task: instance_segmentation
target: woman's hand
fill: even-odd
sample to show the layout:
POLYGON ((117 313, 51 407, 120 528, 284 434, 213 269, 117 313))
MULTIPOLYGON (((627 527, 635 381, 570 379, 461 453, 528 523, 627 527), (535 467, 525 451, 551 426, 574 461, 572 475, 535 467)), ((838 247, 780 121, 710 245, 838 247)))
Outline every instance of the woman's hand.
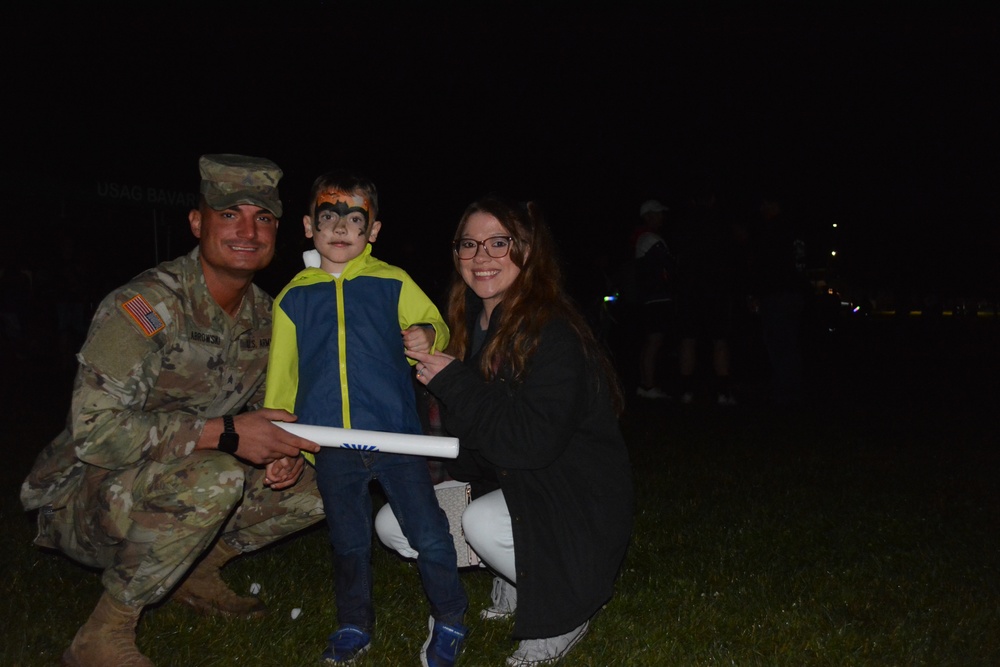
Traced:
POLYGON ((416 377, 422 384, 426 385, 446 366, 455 360, 455 357, 449 355, 441 352, 430 354, 409 350, 404 350, 407 356, 416 360, 416 377))

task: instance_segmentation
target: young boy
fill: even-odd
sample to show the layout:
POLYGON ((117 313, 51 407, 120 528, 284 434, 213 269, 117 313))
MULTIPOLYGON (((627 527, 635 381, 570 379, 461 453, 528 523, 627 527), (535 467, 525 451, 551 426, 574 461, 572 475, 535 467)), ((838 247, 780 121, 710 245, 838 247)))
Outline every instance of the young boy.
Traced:
MULTIPOLYGON (((403 270, 371 257, 371 248, 380 230, 376 188, 368 179, 333 171, 318 178, 312 187, 310 211, 303 219, 306 237, 313 239, 320 265, 300 271, 275 300, 273 330, 267 376, 265 406, 287 408, 304 424, 404 433, 421 434, 410 370, 404 349, 431 351, 444 349, 449 339, 448 329, 435 305, 403 270)), ((338 625, 322 658, 325 663, 350 663, 369 648, 375 619, 371 573, 372 509, 368 483, 378 479, 411 544, 420 552, 416 563, 431 607, 430 634, 420 653, 423 667, 452 666, 467 632, 463 622, 468 603, 457 571, 454 546, 445 515, 437 504, 427 463, 423 457, 324 447, 315 457, 318 486, 324 502, 334 555, 338 625)))

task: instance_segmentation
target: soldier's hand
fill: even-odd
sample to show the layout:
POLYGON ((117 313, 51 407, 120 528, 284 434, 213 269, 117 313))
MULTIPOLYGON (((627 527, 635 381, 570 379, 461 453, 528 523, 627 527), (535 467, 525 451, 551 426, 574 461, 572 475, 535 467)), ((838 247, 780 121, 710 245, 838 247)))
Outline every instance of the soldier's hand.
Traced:
POLYGON ((303 450, 314 454, 320 450, 320 446, 310 440, 294 435, 270 422, 272 421, 293 422, 298 418, 285 410, 269 409, 266 408, 234 416, 235 426, 240 438, 237 456, 256 465, 265 465, 283 458, 297 458, 303 450))

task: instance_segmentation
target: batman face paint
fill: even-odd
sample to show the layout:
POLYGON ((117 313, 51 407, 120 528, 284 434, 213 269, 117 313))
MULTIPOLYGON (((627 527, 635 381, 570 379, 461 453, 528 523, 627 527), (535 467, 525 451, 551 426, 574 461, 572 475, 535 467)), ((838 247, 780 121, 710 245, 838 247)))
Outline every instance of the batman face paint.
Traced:
POLYGON ((350 235, 364 236, 368 231, 369 224, 371 220, 371 205, 369 200, 362 195, 328 188, 317 196, 315 207, 315 225, 317 231, 332 230, 342 226, 350 235))
POLYGON ((328 188, 317 196, 314 208, 316 218, 306 215, 303 220, 306 237, 312 239, 321 259, 320 268, 334 275, 338 275, 345 270, 349 262, 363 254, 369 243, 374 243, 382 224, 373 218, 371 202, 363 195, 328 188))

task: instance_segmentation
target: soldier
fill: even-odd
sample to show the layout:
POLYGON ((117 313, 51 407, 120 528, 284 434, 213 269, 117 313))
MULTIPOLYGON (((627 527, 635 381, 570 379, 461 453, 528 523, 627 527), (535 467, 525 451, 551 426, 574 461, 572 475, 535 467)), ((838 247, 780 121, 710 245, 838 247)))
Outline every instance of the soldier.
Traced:
POLYGON ((57 549, 81 563, 101 569, 104 594, 62 658, 72 667, 149 666, 153 663, 135 647, 135 629, 143 608, 169 596, 202 612, 236 616, 260 616, 267 610, 257 598, 236 595, 219 577, 224 563, 322 520, 323 510, 312 467, 304 466, 300 451, 317 452, 319 447, 270 423, 296 419, 284 410, 261 409, 271 330, 271 298, 251 281, 272 260, 282 207, 277 187, 282 171, 270 160, 234 155, 207 155, 200 158, 201 200, 187 218, 199 245, 188 254, 144 272, 106 297, 97 310, 81 352, 66 429, 41 452, 20 493, 26 510, 38 509, 37 545, 57 549))

